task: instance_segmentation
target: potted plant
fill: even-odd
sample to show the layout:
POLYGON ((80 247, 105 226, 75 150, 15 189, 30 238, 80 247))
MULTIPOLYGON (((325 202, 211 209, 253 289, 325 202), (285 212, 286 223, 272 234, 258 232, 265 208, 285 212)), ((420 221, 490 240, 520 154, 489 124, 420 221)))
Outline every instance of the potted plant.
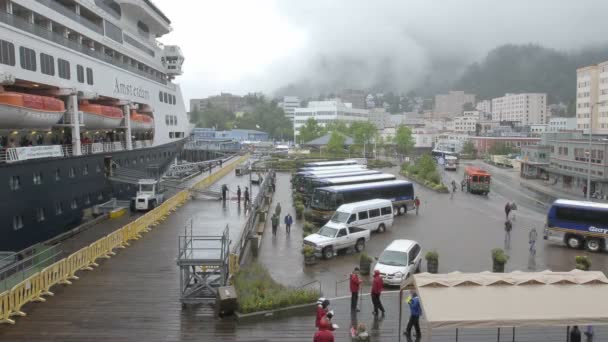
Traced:
POLYGON ((371 265, 373 260, 374 259, 367 254, 368 253, 362 252, 360 256, 360 273, 363 275, 369 275, 371 271, 371 265))
POLYGON ((429 251, 425 254, 425 258, 427 262, 427 272, 435 274, 438 273, 438 253, 435 251, 429 251))
POLYGON ((301 202, 296 202, 295 208, 296 214, 296 219, 302 219, 305 207, 304 206, 301 202))
POLYGON ((588 257, 586 256, 576 256, 575 261, 576 259, 576 269, 587 271, 590 269, 591 263, 588 257))
POLYGON ((301 252, 304 256, 304 261, 305 265, 312 265, 317 263, 317 260, 314 253, 314 248, 308 245, 304 245, 302 248, 301 252))
POLYGON ((493 272, 497 272, 504 273, 505 265, 509 257, 504 253, 504 249, 496 248, 492 250, 493 270, 493 272))

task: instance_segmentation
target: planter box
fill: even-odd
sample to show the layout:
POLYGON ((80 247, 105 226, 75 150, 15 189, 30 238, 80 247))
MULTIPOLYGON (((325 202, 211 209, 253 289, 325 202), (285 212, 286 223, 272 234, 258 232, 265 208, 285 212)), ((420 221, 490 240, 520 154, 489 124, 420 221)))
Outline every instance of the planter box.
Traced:
POLYGON ((503 263, 499 263, 493 262, 493 272, 500 273, 504 273, 505 268, 505 264, 503 263))
POLYGON ((434 274, 437 274, 438 272, 438 260, 427 260, 427 272, 434 274))
POLYGON ((254 313, 244 314, 237 312, 235 314, 236 318, 239 323, 257 322, 269 319, 273 320, 277 317, 281 317, 298 316, 302 315, 309 316, 314 315, 316 306, 319 305, 316 302, 308 304, 304 304, 283 308, 272 310, 256 312, 254 313))
POLYGON ((306 257, 305 255, 304 260, 304 264, 308 266, 309 265, 314 265, 318 263, 318 259, 313 255, 314 256, 306 257))

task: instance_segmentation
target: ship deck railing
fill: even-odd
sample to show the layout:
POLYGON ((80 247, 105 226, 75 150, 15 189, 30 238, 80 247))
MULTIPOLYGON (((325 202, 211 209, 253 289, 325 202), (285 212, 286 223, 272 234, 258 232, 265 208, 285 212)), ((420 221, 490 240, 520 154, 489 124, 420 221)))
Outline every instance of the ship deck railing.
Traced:
MULTIPOLYGON (((70 144, 66 145, 41 145, 21 147, 11 147, 4 149, 0 149, 0 163, 5 162, 11 163, 28 159, 71 157, 74 156, 74 152, 73 145, 70 144)), ((81 144, 81 154, 86 155, 102 153, 122 151, 126 150, 126 143, 123 141, 118 141, 114 142, 104 142, 81 144)), ((153 143, 152 140, 139 140, 133 142, 133 149, 138 149, 151 147, 153 143)))

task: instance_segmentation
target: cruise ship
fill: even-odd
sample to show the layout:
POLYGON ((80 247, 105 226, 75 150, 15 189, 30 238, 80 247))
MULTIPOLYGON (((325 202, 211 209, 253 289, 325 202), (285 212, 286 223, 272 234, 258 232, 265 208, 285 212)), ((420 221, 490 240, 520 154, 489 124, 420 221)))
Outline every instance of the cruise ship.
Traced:
POLYGON ((112 198, 127 199, 135 192, 135 185, 111 181, 117 169, 149 174, 154 170, 158 175, 175 159, 189 132, 190 126, 179 86, 172 81, 182 73, 183 54, 178 46, 164 46, 156 39, 171 31, 171 21, 149 0, 0 0, 0 251, 17 251, 61 234, 82 222, 84 213, 95 205, 106 202, 112 198))

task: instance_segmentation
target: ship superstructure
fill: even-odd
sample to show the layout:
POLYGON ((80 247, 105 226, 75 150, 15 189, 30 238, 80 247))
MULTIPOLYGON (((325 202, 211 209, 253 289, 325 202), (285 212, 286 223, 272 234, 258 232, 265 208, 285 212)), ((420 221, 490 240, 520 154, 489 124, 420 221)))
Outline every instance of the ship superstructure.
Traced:
POLYGON ((80 222, 85 210, 114 196, 125 197, 136 190, 132 184, 112 184, 108 178, 117 167, 145 174, 151 169, 162 170, 173 159, 182 145, 190 127, 179 86, 171 81, 182 72, 183 56, 178 46, 164 46, 156 39, 171 31, 170 20, 149 0, 0 0, 0 145, 0 250, 18 250, 61 233, 80 222))

